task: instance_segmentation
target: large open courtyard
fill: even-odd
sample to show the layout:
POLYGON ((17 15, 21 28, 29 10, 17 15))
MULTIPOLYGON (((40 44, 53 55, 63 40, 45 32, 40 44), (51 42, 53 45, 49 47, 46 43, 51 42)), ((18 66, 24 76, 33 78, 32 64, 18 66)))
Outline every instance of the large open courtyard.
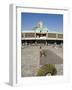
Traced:
POLYGON ((55 47, 51 46, 41 46, 41 48, 40 50, 40 46, 22 46, 21 51, 21 73, 22 77, 31 76, 36 76, 37 74, 38 69, 42 66, 46 64, 55 64, 55 66, 57 70, 57 75, 63 75, 63 48, 61 48, 58 46, 55 47), (40 55, 41 53, 39 52, 44 51, 45 53, 45 55, 40 55))

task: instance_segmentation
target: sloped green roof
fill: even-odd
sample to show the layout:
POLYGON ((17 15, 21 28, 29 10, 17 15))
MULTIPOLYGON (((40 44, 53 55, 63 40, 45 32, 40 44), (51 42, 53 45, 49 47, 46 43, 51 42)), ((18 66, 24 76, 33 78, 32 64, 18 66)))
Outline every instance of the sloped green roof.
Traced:
POLYGON ((47 32, 48 31, 47 27, 43 27, 42 32, 47 32))
POLYGON ((40 32, 41 30, 41 28, 36 28, 35 30, 36 32, 40 32))
POLYGON ((33 31, 40 32, 47 32, 48 31, 47 27, 39 28, 41 27, 37 27, 33 29, 35 30, 33 31))

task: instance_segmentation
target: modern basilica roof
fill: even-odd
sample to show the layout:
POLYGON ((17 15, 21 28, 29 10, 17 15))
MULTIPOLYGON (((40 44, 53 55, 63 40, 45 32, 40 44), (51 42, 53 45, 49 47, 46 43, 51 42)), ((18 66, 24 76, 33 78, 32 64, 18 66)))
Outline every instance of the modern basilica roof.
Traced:
POLYGON ((32 29, 36 32, 48 32, 48 28, 45 26, 44 25, 42 21, 38 22, 38 24, 36 25, 37 26, 32 29))

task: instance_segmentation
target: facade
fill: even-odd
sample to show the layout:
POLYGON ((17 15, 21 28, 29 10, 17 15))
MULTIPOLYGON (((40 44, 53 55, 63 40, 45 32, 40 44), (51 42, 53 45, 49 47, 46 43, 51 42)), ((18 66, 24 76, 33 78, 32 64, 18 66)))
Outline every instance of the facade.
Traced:
POLYGON ((34 27, 32 31, 22 31, 21 34, 21 39, 22 45, 29 44, 44 44, 46 45, 51 44, 55 44, 53 43, 59 44, 63 43, 63 33, 53 32, 48 32, 48 28, 42 24, 44 23, 40 21, 36 26, 37 27, 34 27))

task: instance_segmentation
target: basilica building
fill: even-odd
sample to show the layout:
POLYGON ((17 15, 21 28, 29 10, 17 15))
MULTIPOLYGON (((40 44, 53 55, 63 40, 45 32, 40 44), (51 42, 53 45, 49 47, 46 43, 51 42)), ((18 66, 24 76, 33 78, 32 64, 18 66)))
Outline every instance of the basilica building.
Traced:
POLYGON ((43 45, 56 44, 63 44, 63 33, 57 32, 49 32, 48 28, 46 27, 42 21, 40 21, 40 23, 39 21, 35 27, 32 27, 34 28, 30 31, 31 30, 27 31, 21 31, 21 39, 22 45, 43 45))

